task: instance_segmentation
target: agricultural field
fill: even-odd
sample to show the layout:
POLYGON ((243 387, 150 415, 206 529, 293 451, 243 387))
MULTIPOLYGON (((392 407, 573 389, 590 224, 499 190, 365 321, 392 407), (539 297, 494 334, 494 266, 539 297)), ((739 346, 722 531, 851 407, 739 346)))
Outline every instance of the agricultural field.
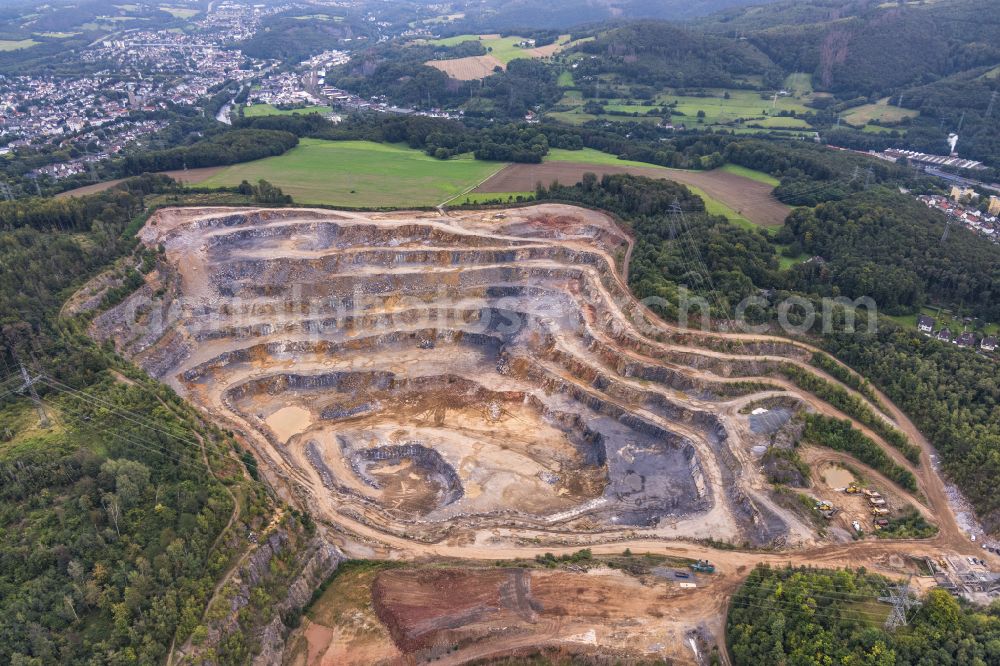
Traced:
POLYGON ((740 167, 732 166, 707 172, 672 169, 635 161, 617 159, 615 155, 587 148, 580 150, 551 149, 542 164, 512 164, 493 175, 476 189, 474 193, 495 196, 529 191, 539 182, 546 184, 556 181, 565 184, 577 183, 585 172, 593 172, 599 175, 625 173, 653 178, 662 178, 682 183, 704 200, 707 212, 725 217, 735 224, 746 227, 757 226, 769 231, 782 225, 790 209, 770 195, 776 181, 765 174, 740 167))
MULTIPOLYGON (((560 106, 572 108, 547 113, 548 117, 573 124, 579 124, 598 118, 614 119, 622 114, 634 114, 640 120, 657 123, 667 115, 660 112, 668 105, 673 105, 673 113, 669 119, 673 124, 697 125, 704 128, 723 127, 730 129, 756 131, 787 130, 799 131, 811 129, 807 121, 780 113, 806 113, 809 109, 805 106, 810 94, 762 98, 759 92, 733 89, 708 89, 703 96, 679 95, 674 92, 665 92, 656 97, 651 105, 623 97, 606 99, 602 103, 608 115, 598 116, 582 111, 586 102, 578 91, 568 90, 560 101, 560 106), (651 112, 656 115, 645 115, 651 112)), ((622 94, 615 87, 611 86, 611 94, 622 94)))
POLYGON ((14 51, 29 48, 40 43, 32 39, 24 39, 22 40, 0 40, 0 52, 7 51, 14 51))
POLYGON ((491 54, 482 56, 470 56, 464 58, 428 61, 424 64, 440 70, 452 78, 462 81, 481 79, 493 73, 496 67, 501 67, 505 65, 491 54))
POLYGON ((306 21, 323 21, 344 22, 344 16, 333 16, 326 14, 312 14, 310 15, 306 15, 290 17, 295 20, 306 21))
POLYGON ((512 60, 519 58, 529 58, 548 57, 580 42, 570 40, 570 34, 562 35, 552 44, 536 48, 523 48, 517 45, 525 39, 519 36, 502 37, 496 34, 488 35, 478 35, 466 34, 428 41, 431 45, 454 46, 469 41, 478 41, 504 66, 512 60))
POLYGON ((280 187, 298 203, 328 204, 350 207, 397 207, 434 206, 475 188, 478 184, 503 167, 503 163, 475 161, 471 155, 445 160, 437 160, 409 147, 361 141, 334 142, 304 138, 296 148, 282 155, 227 167, 202 182, 205 187, 238 185, 243 179, 252 182, 264 179, 280 187))
POLYGON ((191 8, 179 7, 175 7, 166 5, 162 5, 158 7, 161 11, 167 12, 176 18, 188 19, 200 13, 200 10, 191 8))
POLYGON ((779 129, 807 129, 811 127, 808 122, 799 118, 776 116, 772 116, 760 120, 756 120, 746 123, 746 126, 752 128, 779 129))
POLYGON ((773 187, 777 187, 780 183, 778 179, 766 173, 734 164, 727 164, 720 168, 721 170, 764 183, 773 187))
POLYGON ((454 205, 465 205, 486 204, 493 203, 499 200, 504 203, 515 203, 532 200, 535 196, 534 191, 508 192, 477 192, 473 191, 456 197, 448 203, 454 205))
POLYGON ((842 120, 853 127, 863 127, 874 121, 886 124, 897 123, 907 118, 911 118, 919 116, 919 111, 888 105, 889 98, 883 98, 873 104, 868 104, 852 108, 841 114, 842 120))
POLYGON ((784 89, 790 92, 796 97, 813 94, 811 73, 796 72, 788 75, 785 80, 783 85, 784 89))
POLYGON ((278 115, 297 115, 313 113, 330 113, 330 107, 326 106, 308 106, 303 108, 293 109, 281 109, 269 104, 256 104, 245 106, 243 110, 244 116, 249 118, 256 117, 278 115))
MULTIPOLYGON (((742 120, 761 120, 776 116, 782 111, 800 113, 808 111, 802 100, 789 96, 781 96, 763 99, 757 91, 709 89, 706 96, 697 96, 668 94, 660 95, 656 100, 658 104, 676 103, 674 109, 685 116, 680 119, 685 122, 695 122, 699 111, 705 111, 704 124, 710 125, 736 123, 742 120)), ((791 120, 789 117, 781 120, 791 120)))
POLYGON ((593 164, 623 166, 646 167, 653 166, 648 163, 619 159, 616 155, 590 148, 585 148, 578 150, 569 150, 557 148, 552 148, 544 158, 544 162, 568 162, 582 164, 593 164))
MULTIPOLYGON (((496 67, 504 68, 510 61, 520 58, 540 58, 549 57, 584 40, 570 41, 570 35, 561 35, 554 43, 536 48, 523 48, 517 45, 525 38, 517 36, 502 37, 496 34, 482 35, 468 34, 426 41, 432 45, 453 46, 469 41, 479 41, 488 51, 486 55, 452 59, 426 61, 426 64, 439 70, 458 80, 471 80, 480 79, 492 74, 496 67)), ((572 77, 570 74, 568 80, 560 77, 560 86, 572 85, 572 77)))
POLYGON ((599 119, 600 116, 584 113, 578 110, 572 111, 554 111, 546 113, 544 117, 563 123, 571 125, 582 125, 587 122, 599 119))

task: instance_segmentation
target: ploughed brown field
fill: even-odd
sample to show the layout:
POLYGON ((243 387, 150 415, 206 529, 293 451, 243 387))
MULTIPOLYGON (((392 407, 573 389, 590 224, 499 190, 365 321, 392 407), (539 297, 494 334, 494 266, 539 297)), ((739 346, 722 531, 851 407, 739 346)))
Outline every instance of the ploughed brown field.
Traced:
POLYGON ((495 67, 505 68, 504 64, 493 55, 482 55, 455 59, 437 60, 427 61, 426 65, 433 67, 445 73, 452 78, 463 81, 481 79, 493 73, 495 67))
POLYGON ((569 185, 580 181, 584 173, 591 172, 601 176, 605 174, 628 174, 653 178, 664 178, 700 188, 709 196, 725 204, 754 223, 763 226, 781 226, 791 209, 773 196, 770 185, 752 180, 739 175, 720 170, 701 172, 667 169, 652 166, 648 167, 570 163, 566 162, 547 162, 540 164, 513 164, 503 169, 480 185, 474 192, 520 192, 533 190, 538 182, 548 185, 554 181, 569 185))

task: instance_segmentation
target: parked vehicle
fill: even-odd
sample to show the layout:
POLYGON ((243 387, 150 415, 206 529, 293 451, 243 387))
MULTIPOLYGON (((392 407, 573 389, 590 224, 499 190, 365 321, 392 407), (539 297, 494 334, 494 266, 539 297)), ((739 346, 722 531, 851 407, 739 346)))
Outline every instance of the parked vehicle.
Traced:
POLYGON ((709 573, 715 573, 715 566, 706 560, 698 560, 697 562, 690 565, 691 569, 696 572, 709 573))

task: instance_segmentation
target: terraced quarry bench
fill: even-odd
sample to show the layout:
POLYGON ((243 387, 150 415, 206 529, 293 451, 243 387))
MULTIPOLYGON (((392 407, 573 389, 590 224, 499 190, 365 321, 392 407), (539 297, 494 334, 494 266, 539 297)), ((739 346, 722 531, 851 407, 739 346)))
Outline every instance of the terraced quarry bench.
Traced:
POLYGON ((113 339, 121 350, 252 445, 272 485, 310 510, 317 519, 360 540, 404 550, 442 543, 481 547, 491 542, 578 536, 586 543, 620 540, 641 530, 645 537, 708 538, 765 546, 812 542, 816 535, 804 519, 773 502, 752 450, 774 433, 756 433, 742 409, 756 400, 781 395, 800 407, 820 408, 817 399, 767 375, 779 362, 807 360, 809 352, 780 340, 734 341, 668 328, 633 300, 619 273, 631 241, 607 215, 564 205, 540 205, 499 211, 359 213, 304 209, 163 208, 141 230, 141 241, 165 253, 147 285, 93 322, 94 336, 113 339))

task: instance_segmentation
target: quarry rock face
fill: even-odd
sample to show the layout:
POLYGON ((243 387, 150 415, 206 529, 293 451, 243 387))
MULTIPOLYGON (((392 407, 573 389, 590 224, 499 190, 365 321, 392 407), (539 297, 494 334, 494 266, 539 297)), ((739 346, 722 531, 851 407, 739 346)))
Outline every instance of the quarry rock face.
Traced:
POLYGON ((770 502, 742 435, 739 409, 760 394, 777 390, 761 377, 783 357, 802 354, 792 344, 744 342, 736 352, 724 341, 668 329, 632 298, 621 275, 631 249, 630 238, 602 213, 561 205, 541 205, 508 210, 450 213, 363 213, 294 209, 162 209, 141 231, 143 243, 166 250, 154 281, 94 321, 94 335, 107 339, 226 427, 242 433, 253 445, 266 477, 320 520, 376 541, 430 543, 502 528, 511 538, 555 531, 612 540, 641 529, 653 536, 711 538, 764 545, 801 539, 809 529, 770 502))

